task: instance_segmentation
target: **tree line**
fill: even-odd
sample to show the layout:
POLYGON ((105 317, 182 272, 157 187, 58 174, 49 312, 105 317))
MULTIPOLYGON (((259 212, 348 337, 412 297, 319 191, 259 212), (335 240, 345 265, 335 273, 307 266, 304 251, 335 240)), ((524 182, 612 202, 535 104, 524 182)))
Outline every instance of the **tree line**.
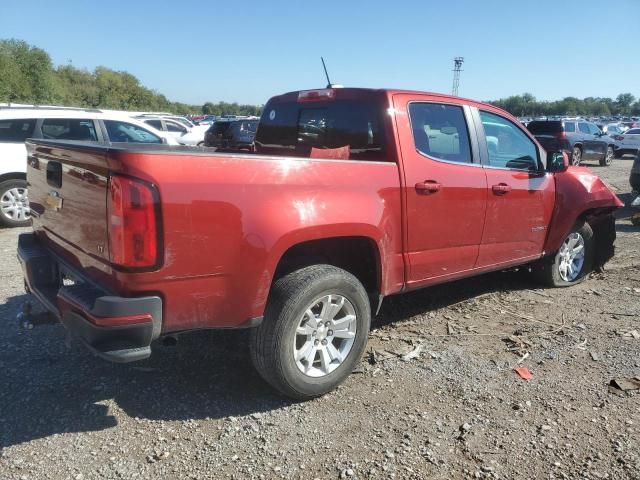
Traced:
MULTIPOLYGON (((50 56, 46 51, 18 39, 0 40, 0 102, 55 105, 137 111, 166 111, 180 114, 249 115, 260 115, 261 106, 222 102, 214 103, 208 102, 200 106, 171 101, 161 94, 142 85, 134 75, 100 66, 91 71, 68 65, 54 66, 50 56)), ((640 115, 640 102, 630 93, 623 93, 614 98, 589 97, 582 99, 570 97, 555 101, 541 101, 528 93, 488 102, 505 109, 516 116, 559 115, 594 115, 598 116, 621 115, 640 115)))
POLYGON ((630 93, 622 93, 614 99, 606 97, 589 97, 582 99, 574 97, 568 97, 554 101, 545 101, 537 100, 530 92, 521 95, 511 96, 506 98, 488 102, 504 109, 516 116, 561 115, 605 116, 620 115, 624 116, 633 115, 640 115, 640 102, 630 93))
POLYGON ((100 66, 91 71, 77 68, 71 65, 54 66, 50 56, 46 51, 20 40, 0 40, 0 103, 19 103, 43 105, 59 105, 88 108, 98 108, 135 111, 171 112, 181 114, 200 114, 259 115, 261 110, 260 106, 221 102, 216 103, 208 102, 200 106, 171 101, 161 94, 142 85, 134 75, 100 66))

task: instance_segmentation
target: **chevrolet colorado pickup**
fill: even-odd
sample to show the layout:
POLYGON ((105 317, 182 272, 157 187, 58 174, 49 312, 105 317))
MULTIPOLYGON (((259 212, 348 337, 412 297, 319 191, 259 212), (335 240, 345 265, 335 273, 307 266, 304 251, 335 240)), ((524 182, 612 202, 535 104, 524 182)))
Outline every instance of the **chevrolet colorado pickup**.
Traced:
POLYGON ((162 145, 100 144, 44 140, 28 140, 28 178, 34 232, 20 235, 18 251, 28 290, 95 354, 122 363, 149 357, 154 339, 194 330, 216 328, 250 328, 250 351, 254 365, 267 382, 291 398, 306 399, 331 391, 349 375, 364 351, 371 319, 386 296, 491 271, 525 266, 548 285, 562 287, 577 283, 612 257, 615 232, 612 212, 623 204, 590 169, 570 166, 566 154, 546 152, 513 116, 490 105, 455 97, 411 91, 330 88, 287 93, 270 99, 263 110, 255 140, 255 152, 244 154, 209 153, 205 150, 162 145))

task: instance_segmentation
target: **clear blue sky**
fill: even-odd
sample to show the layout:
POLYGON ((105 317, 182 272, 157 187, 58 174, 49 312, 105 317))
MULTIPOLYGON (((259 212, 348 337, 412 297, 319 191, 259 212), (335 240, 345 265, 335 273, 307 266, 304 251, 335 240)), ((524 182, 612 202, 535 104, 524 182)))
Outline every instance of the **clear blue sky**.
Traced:
POLYGON ((142 0, 42 0, 12 1, 0 0, 0 38, 20 38, 49 52, 56 64, 71 62, 76 66, 91 69, 101 65, 135 74, 143 84, 164 94, 172 100, 198 104, 220 100, 254 104, 263 103, 272 95, 292 90, 320 87, 325 85, 319 57, 325 56, 333 82, 351 86, 405 88, 442 92, 451 92, 453 56, 466 57, 459 90, 462 96, 485 100, 529 92, 541 99, 555 99, 567 96, 613 96, 628 91, 640 97, 640 57, 636 52, 640 14, 640 0, 618 0, 614 3, 595 0, 403 0, 386 1, 332 0, 317 1, 243 0, 184 0, 171 2, 142 0), (628 25, 616 33, 615 23, 628 25))

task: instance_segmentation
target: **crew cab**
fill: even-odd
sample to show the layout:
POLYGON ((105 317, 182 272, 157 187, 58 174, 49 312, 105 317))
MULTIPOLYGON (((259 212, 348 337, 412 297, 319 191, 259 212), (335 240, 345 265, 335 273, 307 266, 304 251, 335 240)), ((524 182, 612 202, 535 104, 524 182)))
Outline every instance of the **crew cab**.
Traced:
POLYGON ((623 204, 587 167, 570 166, 567 154, 546 152, 514 117, 491 105, 451 96, 411 91, 344 88, 296 91, 274 97, 265 105, 255 139, 254 153, 217 153, 163 145, 104 145, 34 139, 28 141, 28 175, 34 231, 20 235, 18 251, 28 290, 59 318, 68 330, 99 356, 120 363, 149 357, 153 340, 194 330, 218 328, 250 328, 250 351, 254 366, 268 383, 291 398, 306 399, 331 391, 349 375, 364 351, 371 320, 385 297, 482 273, 524 266, 547 285, 562 287, 578 283, 612 256, 615 231, 612 212, 623 204))

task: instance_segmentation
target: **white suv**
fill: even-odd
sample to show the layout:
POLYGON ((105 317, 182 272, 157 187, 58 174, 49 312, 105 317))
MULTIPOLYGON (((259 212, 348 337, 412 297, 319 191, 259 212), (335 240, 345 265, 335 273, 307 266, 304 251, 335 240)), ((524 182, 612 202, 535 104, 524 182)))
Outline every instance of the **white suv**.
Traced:
POLYGON ((174 137, 179 144, 190 146, 203 146, 205 133, 211 125, 195 125, 187 119, 182 117, 169 115, 160 115, 144 114, 134 117, 152 127, 174 137))
POLYGON ((122 142, 179 144, 174 138, 123 113, 103 112, 99 110, 49 107, 0 107, 0 225, 13 227, 29 225, 30 220, 26 176, 27 157, 26 148, 24 143, 27 138, 39 138, 84 141, 103 143, 122 142))

